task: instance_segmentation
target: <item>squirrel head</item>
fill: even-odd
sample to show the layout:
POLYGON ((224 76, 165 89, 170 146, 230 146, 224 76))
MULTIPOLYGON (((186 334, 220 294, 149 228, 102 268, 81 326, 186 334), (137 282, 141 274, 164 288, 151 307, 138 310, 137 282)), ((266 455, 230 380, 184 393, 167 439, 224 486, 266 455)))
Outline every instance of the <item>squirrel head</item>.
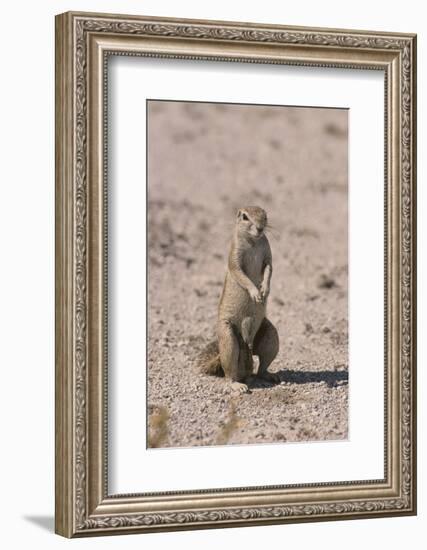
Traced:
POLYGON ((238 234, 257 240, 263 236, 265 228, 267 224, 267 214, 261 207, 255 206, 247 206, 239 209, 237 214, 236 227, 238 234))

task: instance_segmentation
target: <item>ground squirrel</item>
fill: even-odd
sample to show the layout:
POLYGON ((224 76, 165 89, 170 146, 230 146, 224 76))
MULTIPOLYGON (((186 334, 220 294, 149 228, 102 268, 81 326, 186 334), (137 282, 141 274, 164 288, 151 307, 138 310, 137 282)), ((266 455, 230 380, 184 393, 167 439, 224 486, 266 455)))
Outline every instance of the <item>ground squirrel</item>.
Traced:
POLYGON ((278 353, 279 347, 278 333, 274 326, 266 317, 266 307, 272 272, 272 256, 270 246, 265 231, 267 224, 267 213, 260 207, 252 206, 239 209, 237 217, 228 260, 228 267, 219 306, 217 332, 218 340, 208 345, 199 359, 199 366, 204 373, 213 375, 224 376, 231 381, 233 389, 243 393, 248 391, 248 382, 253 373, 253 355, 259 356, 259 367, 256 377, 272 382, 279 382, 278 375, 266 371, 278 353))

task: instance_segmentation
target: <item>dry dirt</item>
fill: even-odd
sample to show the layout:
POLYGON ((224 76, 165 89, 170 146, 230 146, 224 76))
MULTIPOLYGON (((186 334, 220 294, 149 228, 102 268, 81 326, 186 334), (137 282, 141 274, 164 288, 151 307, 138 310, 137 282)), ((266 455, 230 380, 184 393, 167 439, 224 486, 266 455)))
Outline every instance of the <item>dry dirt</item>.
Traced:
POLYGON ((167 102, 151 101, 149 105, 148 197, 149 201, 148 236, 149 242, 148 377, 149 445, 165 447, 347 439, 348 430, 347 191, 347 114, 346 110, 167 102), (237 208, 246 205, 258 205, 265 209, 275 230, 269 235, 273 256, 273 276, 267 314, 279 331, 280 353, 269 369, 280 374, 281 385, 253 388, 250 394, 233 397, 223 379, 199 375, 194 366, 199 351, 215 337, 217 308, 224 278, 231 234, 237 208))

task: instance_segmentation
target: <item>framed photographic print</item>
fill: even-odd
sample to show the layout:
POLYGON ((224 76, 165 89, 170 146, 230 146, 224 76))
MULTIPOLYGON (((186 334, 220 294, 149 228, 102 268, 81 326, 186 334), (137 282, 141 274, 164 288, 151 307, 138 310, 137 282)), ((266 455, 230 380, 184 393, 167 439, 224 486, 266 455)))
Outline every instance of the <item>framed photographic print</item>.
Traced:
POLYGON ((68 537, 416 514, 416 146, 416 36, 409 34, 291 27, 69 12, 56 17, 56 532, 68 537))

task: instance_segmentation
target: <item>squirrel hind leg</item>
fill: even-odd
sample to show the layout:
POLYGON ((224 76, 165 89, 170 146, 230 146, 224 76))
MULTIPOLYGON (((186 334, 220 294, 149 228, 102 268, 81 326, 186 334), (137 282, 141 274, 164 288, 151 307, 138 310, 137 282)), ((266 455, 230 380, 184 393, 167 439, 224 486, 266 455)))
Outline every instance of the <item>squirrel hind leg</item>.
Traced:
POLYGON ((238 369, 239 375, 240 373, 241 378, 247 380, 253 374, 254 368, 254 364, 253 360, 252 351, 248 345, 242 340, 240 343, 239 350, 238 369))
POLYGON ((231 385, 230 385, 232 393, 238 394, 251 393, 249 387, 246 383, 234 381, 235 382, 231 382, 231 385))
POLYGON ((253 326, 254 322, 252 317, 246 317, 242 320, 241 325, 241 336, 244 343, 248 346, 251 351, 253 347, 253 340, 254 336, 253 331, 253 326))

